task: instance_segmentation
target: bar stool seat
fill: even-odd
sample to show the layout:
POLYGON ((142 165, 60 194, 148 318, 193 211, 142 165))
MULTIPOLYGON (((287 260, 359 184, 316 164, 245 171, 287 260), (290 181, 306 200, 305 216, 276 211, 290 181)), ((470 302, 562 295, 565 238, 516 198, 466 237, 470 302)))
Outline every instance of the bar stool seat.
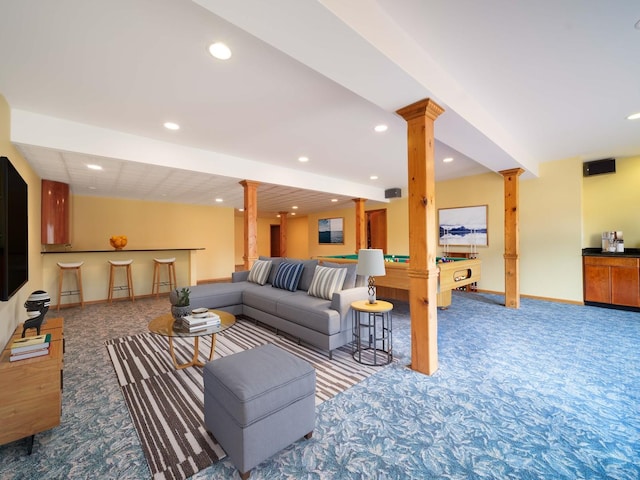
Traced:
POLYGON ((63 296, 78 295, 80 300, 81 307, 84 307, 82 283, 81 266, 85 262, 81 261, 79 262, 69 262, 65 263, 61 262, 57 262, 59 269, 58 294, 58 299, 57 310, 59 311, 62 299, 63 296), (76 277, 76 289, 71 289, 63 291, 63 285, 64 275, 66 272, 75 273, 76 277))
POLYGON ((132 258, 127 260, 109 260, 110 270, 108 300, 110 304, 113 299, 113 291, 127 291, 127 298, 130 298, 133 303, 135 300, 131 270, 132 258), (114 285, 117 268, 125 268, 126 278, 126 284, 114 285))
POLYGON ((152 295, 155 293, 157 299, 159 295, 160 287, 169 287, 169 292, 171 292, 177 285, 175 269, 175 264, 176 258, 172 257, 170 258, 154 258, 154 268, 152 288, 152 295), (167 265, 167 280, 161 280, 161 267, 167 265))

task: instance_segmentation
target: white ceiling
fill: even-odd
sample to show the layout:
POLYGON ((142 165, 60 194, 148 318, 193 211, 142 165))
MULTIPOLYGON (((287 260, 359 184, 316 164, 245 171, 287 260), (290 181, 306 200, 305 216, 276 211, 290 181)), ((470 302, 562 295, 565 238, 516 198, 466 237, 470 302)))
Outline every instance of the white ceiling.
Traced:
POLYGON ((12 108, 11 138, 41 177, 71 184, 73 193, 192 203, 243 206, 242 178, 262 182, 257 194, 261 212, 271 214, 298 206, 298 215, 347 205, 353 197, 384 201, 384 189, 407 186, 406 123, 394 111, 429 96, 446 109, 436 122, 436 178, 440 180, 517 167, 526 169, 526 177, 537 176, 539 163, 575 157, 585 160, 640 155, 640 121, 625 120, 628 114, 640 111, 640 29, 633 27, 640 18, 640 4, 635 0, 618 0, 614 4, 593 0, 522 2, 502 0, 444 2, 433 0, 193 0, 0 0, 0 91, 12 108), (226 63, 212 58, 206 49, 214 41, 225 41, 234 53, 226 63), (166 121, 178 122, 182 129, 172 133, 161 126, 166 121), (87 169, 86 163, 98 163, 105 169, 98 173, 87 169), (383 122, 390 128, 379 135, 372 128, 383 122), (308 164, 296 161, 300 155, 309 156, 308 164), (451 155, 453 163, 440 162, 451 155))

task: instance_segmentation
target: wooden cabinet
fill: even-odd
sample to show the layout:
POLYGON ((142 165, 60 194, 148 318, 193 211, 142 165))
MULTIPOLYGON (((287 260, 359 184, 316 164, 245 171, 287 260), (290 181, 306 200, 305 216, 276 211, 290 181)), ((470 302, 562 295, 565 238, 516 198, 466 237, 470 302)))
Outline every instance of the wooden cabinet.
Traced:
MULTIPOLYGON (((47 319, 40 333, 51 333, 52 337, 48 355, 29 359, 10 362, 10 345, 13 340, 20 337, 22 332, 22 325, 19 326, 0 357, 0 417, 2 424, 0 431, 0 444, 4 444, 12 441, 31 436, 59 425, 62 405, 62 385, 64 341, 63 334, 63 320, 59 318, 47 319)), ((36 330, 29 330, 27 335, 34 335, 36 330)), ((29 448, 30 454, 32 442, 29 448)))
POLYGON ((42 180, 41 185, 41 243, 45 245, 52 244, 66 244, 70 243, 69 226, 69 185, 64 183, 47 180, 42 180))
POLYGON ((584 302, 590 302, 633 307, 640 307, 640 259, 631 257, 583 256, 583 280, 584 302))

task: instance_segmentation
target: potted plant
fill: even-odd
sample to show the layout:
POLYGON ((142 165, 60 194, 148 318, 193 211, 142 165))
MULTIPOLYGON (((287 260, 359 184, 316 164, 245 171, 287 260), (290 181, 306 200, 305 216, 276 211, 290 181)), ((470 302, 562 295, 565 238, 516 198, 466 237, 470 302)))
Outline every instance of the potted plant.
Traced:
POLYGON ((171 297, 172 303, 171 311, 174 318, 179 319, 187 315, 191 314, 190 300, 189 296, 190 294, 190 289, 185 287, 181 289, 175 289, 174 293, 171 297))

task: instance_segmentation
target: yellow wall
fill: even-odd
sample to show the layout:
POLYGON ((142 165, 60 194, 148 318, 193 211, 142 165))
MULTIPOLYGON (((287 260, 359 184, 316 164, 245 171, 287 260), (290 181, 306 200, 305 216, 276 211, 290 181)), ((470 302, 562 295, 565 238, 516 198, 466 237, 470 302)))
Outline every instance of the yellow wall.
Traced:
POLYGON ((583 204, 584 224, 584 231, 583 246, 588 247, 601 247, 601 235, 603 231, 622 231, 624 235, 625 248, 640 248, 640 215, 637 210, 640 203, 640 156, 616 160, 616 173, 587 177, 583 179, 584 200, 583 204))
POLYGON ((309 255, 312 259, 321 256, 351 254, 355 253, 355 203, 353 208, 333 210, 328 212, 312 214, 308 214, 308 225, 309 255), (318 243, 318 221, 325 218, 343 218, 344 232, 344 244, 335 244, 327 245, 318 243))
POLYGON ((234 220, 234 261, 235 265, 244 265, 244 260, 243 256, 244 254, 244 220, 243 216, 235 215, 234 220))
POLYGON ((35 173, 30 166, 10 142, 10 108, 4 97, 0 94, 0 156, 7 156, 28 185, 29 247, 29 280, 8 302, 0 302, 0 348, 4 347, 17 325, 26 319, 24 303, 31 293, 36 290, 42 289, 42 259, 40 253, 40 211, 41 207, 40 186, 41 179, 35 173))
POLYGON ((189 205, 170 203, 73 195, 71 203, 71 238, 72 250, 110 250, 109 237, 113 235, 125 235, 129 238, 125 250, 129 249, 166 248, 170 249, 187 248, 205 248, 196 252, 194 269, 198 281, 229 277, 234 270, 234 257, 228 254, 234 251, 234 212, 232 208, 213 206, 189 205))
POLYGON ((305 259, 310 258, 309 251, 309 239, 308 217, 292 217, 287 220, 287 257, 305 259))
POLYGON ((583 298, 582 287, 582 227, 581 208, 582 186, 582 162, 577 159, 540 163, 539 178, 521 181, 520 198, 520 268, 521 276, 520 287, 523 294, 542 297, 563 299, 581 302, 583 298))
MULTIPOLYGON (((504 292, 504 262, 503 258, 504 250, 504 196, 503 177, 495 172, 436 183, 436 209, 483 205, 487 205, 487 211, 488 247, 478 247, 478 256, 482 261, 482 274, 478 287, 484 290, 504 292)), ((468 247, 451 247, 451 251, 460 252, 469 251, 468 247)), ((436 225, 438 221, 436 217, 436 225)))
MULTIPOLYGON (((306 216, 298 217, 293 216, 287 219, 287 252, 286 256, 292 258, 309 258, 308 239, 308 219, 306 216)), ((280 225, 279 219, 263 218, 258 218, 258 256, 270 256, 271 245, 270 244, 270 231, 271 225, 280 225)), ((244 220, 241 215, 237 215, 234 222, 235 232, 235 251, 234 253, 236 266, 244 263, 243 257, 244 253, 244 220)))

